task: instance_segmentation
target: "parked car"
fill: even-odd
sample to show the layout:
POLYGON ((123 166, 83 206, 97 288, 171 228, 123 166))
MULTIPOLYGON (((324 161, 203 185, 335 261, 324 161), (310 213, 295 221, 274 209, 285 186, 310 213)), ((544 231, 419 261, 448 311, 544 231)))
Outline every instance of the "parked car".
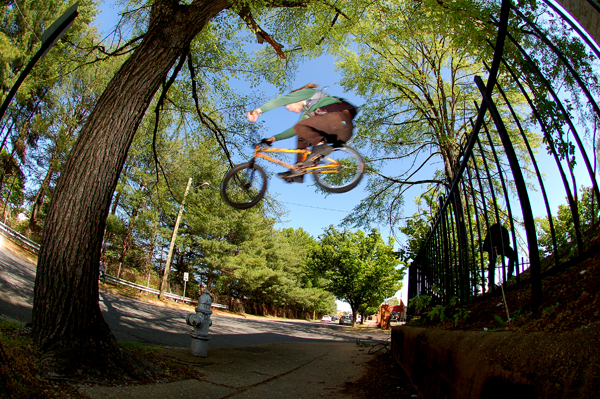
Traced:
POLYGON ((339 318, 336 316, 331 316, 331 321, 337 321, 339 318))
POLYGON ((339 320, 339 324, 342 325, 352 325, 352 317, 348 315, 343 315, 339 320))
POLYGON ((327 315, 325 315, 322 317, 322 321, 332 321, 331 316, 327 315))

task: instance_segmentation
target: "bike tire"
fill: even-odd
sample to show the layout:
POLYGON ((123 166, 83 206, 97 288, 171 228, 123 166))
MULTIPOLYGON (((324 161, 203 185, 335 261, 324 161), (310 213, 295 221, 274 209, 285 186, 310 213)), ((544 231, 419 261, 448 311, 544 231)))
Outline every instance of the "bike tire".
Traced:
POLYGON ((363 158, 357 151, 350 147, 346 146, 342 146, 333 149, 332 153, 323 158, 319 166, 326 166, 328 163, 333 165, 336 161, 339 166, 336 168, 323 168, 315 169, 312 173, 316 184, 325 191, 333 193, 342 193, 350 191, 359 184, 364 174, 365 167, 363 158))
POLYGON ((223 199, 227 204, 237 209, 247 209, 252 207, 262 200, 266 192, 267 186, 267 176, 263 168, 254 163, 247 162, 235 166, 227 172, 222 182, 220 191, 223 199))

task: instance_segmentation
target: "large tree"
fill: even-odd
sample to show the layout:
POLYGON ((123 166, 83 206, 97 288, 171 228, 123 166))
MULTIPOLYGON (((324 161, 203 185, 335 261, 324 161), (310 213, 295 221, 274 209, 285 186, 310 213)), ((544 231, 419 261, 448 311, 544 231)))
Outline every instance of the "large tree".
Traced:
POLYGON ((312 269, 322 274, 327 281, 326 289, 334 294, 338 299, 346 301, 352 309, 354 326, 358 312, 363 307, 373 306, 374 303, 381 304, 385 298, 392 297, 401 287, 405 269, 399 266, 400 262, 393 248, 394 244, 393 238, 386 244, 378 231, 374 229, 367 235, 362 231, 353 232, 346 230, 340 231, 330 226, 320 238, 320 245, 313 248, 309 258, 309 264, 312 269))
MULTIPOLYGON (((427 2, 423 4, 400 2, 385 4, 385 17, 373 11, 363 21, 355 38, 356 46, 347 50, 338 65, 343 75, 342 84, 368 98, 358 123, 358 133, 355 143, 369 153, 370 178, 367 188, 369 194, 346 219, 347 224, 366 227, 373 220, 386 222, 395 230, 401 223, 404 207, 404 194, 414 186, 419 193, 429 189, 441 192, 450 188, 454 179, 471 126, 470 120, 478 114, 473 102, 480 101, 481 96, 472 80, 475 75, 485 76, 486 72, 481 59, 491 52, 464 47, 465 43, 457 33, 464 34, 470 30, 475 32, 479 22, 471 12, 463 22, 456 21, 456 15, 445 16, 442 9, 427 2)), ((493 35, 493 25, 483 32, 493 35)), ((515 105, 520 100, 511 93, 515 105)), ((478 33, 483 41, 486 36, 478 33)))
POLYGON ((55 368, 67 373, 74 372, 85 364, 95 363, 93 368, 118 372, 128 364, 124 354, 103 318, 98 303, 98 267, 101 243, 110 202, 134 135, 151 100, 177 59, 182 56, 193 39, 213 17, 230 4, 225 1, 196 1, 187 6, 171 1, 156 1, 151 8, 148 29, 140 44, 108 85, 83 129, 61 173, 45 224, 35 283, 33 315, 33 334, 46 354, 47 368, 55 368))

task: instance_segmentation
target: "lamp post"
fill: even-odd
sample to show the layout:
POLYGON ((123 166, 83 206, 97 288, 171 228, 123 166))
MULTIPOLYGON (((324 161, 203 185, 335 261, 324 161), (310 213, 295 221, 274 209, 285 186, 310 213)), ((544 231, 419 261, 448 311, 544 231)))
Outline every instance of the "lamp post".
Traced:
MULTIPOLYGON (((164 292, 167 285, 170 272, 170 267, 172 259, 178 227, 182 216, 185 200, 189 192, 190 187, 192 182, 191 176, 188 181, 180 207, 174 228, 172 235, 171 241, 165 267, 160 289, 159 297, 160 301, 164 299, 164 292)), ((198 188, 206 187, 210 184, 204 181, 198 188)))
MULTIPOLYGON (((69 29, 78 15, 78 2, 72 6, 47 29, 46 29, 42 35, 42 44, 40 48, 27 65, 20 75, 0 107, 0 120, 2 119, 12 99, 20 86, 31 71, 36 63, 44 56, 69 29)), ((0 147, 1 148, 4 146, 6 138, 0 147)))

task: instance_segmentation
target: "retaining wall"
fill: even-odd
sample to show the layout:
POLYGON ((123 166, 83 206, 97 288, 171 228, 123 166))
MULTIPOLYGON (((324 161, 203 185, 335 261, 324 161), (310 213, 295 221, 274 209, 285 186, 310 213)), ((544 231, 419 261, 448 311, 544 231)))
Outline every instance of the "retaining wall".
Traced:
POLYGON ((405 370, 422 398, 432 399, 453 398, 459 399, 474 398, 570 398, 598 398, 600 394, 600 322, 566 333, 466 332, 459 332, 400 326, 392 328, 392 352, 396 360, 405 370))

